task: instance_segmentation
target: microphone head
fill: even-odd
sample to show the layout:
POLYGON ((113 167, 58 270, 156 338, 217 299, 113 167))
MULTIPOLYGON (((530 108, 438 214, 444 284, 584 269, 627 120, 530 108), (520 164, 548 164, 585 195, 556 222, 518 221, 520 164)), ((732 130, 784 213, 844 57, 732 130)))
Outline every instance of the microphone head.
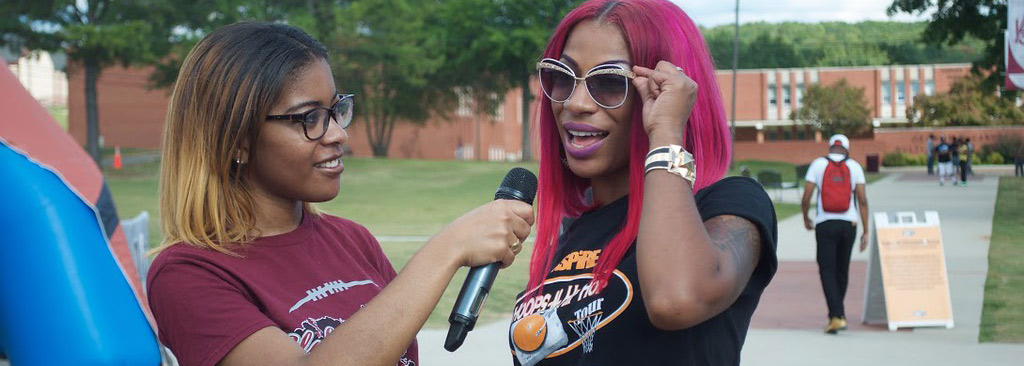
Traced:
POLYGON ((529 170, 519 167, 515 167, 507 173, 496 193, 494 199, 512 199, 522 201, 532 205, 535 197, 538 184, 537 177, 529 170))

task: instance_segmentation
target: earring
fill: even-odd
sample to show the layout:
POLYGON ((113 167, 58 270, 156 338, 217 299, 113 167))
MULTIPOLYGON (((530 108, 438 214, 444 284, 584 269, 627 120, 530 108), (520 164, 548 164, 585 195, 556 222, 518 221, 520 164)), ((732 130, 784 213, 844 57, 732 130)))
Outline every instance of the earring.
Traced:
POLYGON ((568 166, 567 158, 563 157, 561 160, 562 166, 567 168, 568 166))
POLYGON ((236 158, 235 161, 235 163, 240 165, 243 164, 241 160, 241 158, 236 158))

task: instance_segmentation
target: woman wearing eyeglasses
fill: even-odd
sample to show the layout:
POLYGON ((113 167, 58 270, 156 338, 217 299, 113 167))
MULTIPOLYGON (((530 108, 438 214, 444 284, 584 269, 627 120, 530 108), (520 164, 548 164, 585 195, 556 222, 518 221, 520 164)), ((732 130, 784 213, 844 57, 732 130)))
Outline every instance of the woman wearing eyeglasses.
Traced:
POLYGON ((741 347, 754 309, 776 269, 775 245, 777 226, 772 203, 757 182, 739 177, 722 179, 730 160, 730 136, 709 52, 697 27, 678 6, 663 0, 590 0, 572 11, 559 23, 537 67, 545 100, 541 102, 538 125, 541 151, 538 199, 538 230, 527 289, 517 300, 510 329, 510 341, 516 365, 738 365, 741 347))
POLYGON ((172 94, 166 125, 160 183, 161 221, 165 241, 148 274, 149 299, 159 330, 159 337, 183 365, 409 365, 418 363, 415 336, 459 267, 498 262, 509 265, 530 231, 532 208, 523 202, 503 200, 484 205, 462 216, 428 241, 397 274, 368 230, 352 221, 318 212, 310 203, 330 200, 339 193, 343 145, 349 137, 345 129, 352 122, 354 96, 337 92, 324 47, 297 28, 271 23, 240 23, 216 30, 202 40, 187 56, 172 94))

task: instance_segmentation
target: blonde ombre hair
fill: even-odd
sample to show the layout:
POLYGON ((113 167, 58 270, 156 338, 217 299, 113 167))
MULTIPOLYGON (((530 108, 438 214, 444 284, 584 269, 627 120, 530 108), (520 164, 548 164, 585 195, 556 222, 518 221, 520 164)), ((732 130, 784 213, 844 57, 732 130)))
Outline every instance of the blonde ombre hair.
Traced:
MULTIPOLYGON (((250 171, 247 163, 253 161, 259 152, 249 148, 259 139, 260 125, 290 79, 297 70, 320 59, 328 59, 324 46, 299 29, 282 24, 247 22, 219 28, 201 40, 190 52, 183 63, 170 100, 164 134, 159 189, 160 215, 164 241, 150 253, 155 254, 170 246, 183 243, 236 256, 225 244, 245 244, 261 235, 255 221, 255 210, 250 171)), ((303 203, 307 213, 319 214, 311 203, 303 203)))

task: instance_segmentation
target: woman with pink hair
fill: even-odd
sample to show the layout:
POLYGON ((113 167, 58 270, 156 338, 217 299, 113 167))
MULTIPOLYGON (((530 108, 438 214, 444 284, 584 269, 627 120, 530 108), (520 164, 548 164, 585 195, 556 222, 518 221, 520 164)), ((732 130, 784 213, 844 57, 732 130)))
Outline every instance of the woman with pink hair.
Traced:
POLYGON ((531 260, 529 284, 514 308, 510 339, 517 365, 618 365, 625 364, 738 365, 740 352, 752 314, 777 265, 775 250, 777 223, 772 203, 759 185, 748 178, 722 178, 730 160, 730 137, 709 51, 698 28, 680 8, 665 0, 590 0, 570 12, 558 25, 537 67, 545 101, 541 103, 538 124, 541 150, 537 238, 531 260))

